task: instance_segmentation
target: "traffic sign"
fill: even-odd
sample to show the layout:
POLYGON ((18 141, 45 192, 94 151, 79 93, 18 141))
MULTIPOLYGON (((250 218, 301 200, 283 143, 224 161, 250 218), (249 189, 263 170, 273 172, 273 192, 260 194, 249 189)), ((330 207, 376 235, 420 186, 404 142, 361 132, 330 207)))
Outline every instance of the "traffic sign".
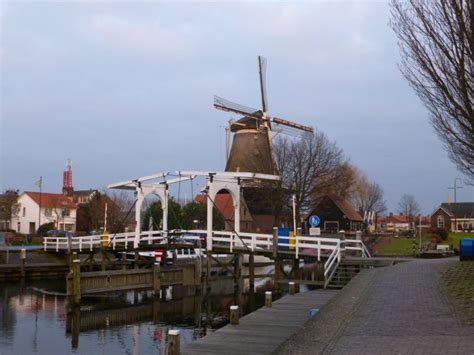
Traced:
POLYGON ((316 227, 319 226, 320 222, 320 217, 317 215, 311 215, 309 218, 309 223, 312 227, 316 227))

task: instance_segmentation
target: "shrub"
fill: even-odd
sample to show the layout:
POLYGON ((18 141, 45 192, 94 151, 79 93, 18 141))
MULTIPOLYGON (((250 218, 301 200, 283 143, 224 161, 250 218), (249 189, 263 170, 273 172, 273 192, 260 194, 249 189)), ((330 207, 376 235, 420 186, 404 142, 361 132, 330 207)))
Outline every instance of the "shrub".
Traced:
POLYGON ((436 234, 440 236, 443 241, 446 241, 448 238, 449 234, 447 230, 443 229, 437 229, 436 234))
POLYGON ((51 230, 56 229, 54 228, 54 224, 52 221, 51 223, 47 223, 43 224, 38 228, 37 233, 37 234, 42 236, 46 236, 48 231, 51 230))

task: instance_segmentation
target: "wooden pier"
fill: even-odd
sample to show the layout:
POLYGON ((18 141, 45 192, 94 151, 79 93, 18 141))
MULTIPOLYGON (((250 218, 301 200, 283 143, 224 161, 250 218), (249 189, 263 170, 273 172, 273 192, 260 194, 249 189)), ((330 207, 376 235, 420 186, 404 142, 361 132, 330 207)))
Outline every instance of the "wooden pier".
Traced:
POLYGON ((274 302, 271 307, 263 307, 251 313, 240 319, 239 324, 235 325, 230 324, 192 343, 182 350, 182 354, 271 354, 285 341, 292 335, 300 330, 311 317, 311 311, 316 314, 329 301, 337 294, 337 290, 320 289, 319 290, 285 296, 274 302))

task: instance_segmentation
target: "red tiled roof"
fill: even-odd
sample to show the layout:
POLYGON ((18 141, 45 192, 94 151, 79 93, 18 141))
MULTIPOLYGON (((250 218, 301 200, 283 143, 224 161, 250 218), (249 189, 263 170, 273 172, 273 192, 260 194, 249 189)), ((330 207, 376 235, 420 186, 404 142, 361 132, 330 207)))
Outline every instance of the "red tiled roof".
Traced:
POLYGON ((363 219, 359 213, 355 210, 350 202, 340 196, 337 195, 333 193, 329 193, 328 196, 338 207, 344 214, 349 220, 362 222, 364 220, 363 219))
MULTIPOLYGON (((52 208, 63 207, 67 207, 75 210, 76 206, 73 200, 69 197, 62 194, 48 193, 41 193, 41 207, 52 208)), ((27 194, 34 201, 39 205, 40 203, 40 192, 29 192, 25 191, 24 194, 27 194)))
MULTIPOLYGON (((404 215, 391 215, 393 216, 388 216, 382 219, 382 222, 387 223, 406 223, 410 222, 410 218, 408 216, 404 215)), ((421 216, 421 219, 422 223, 430 223, 430 216, 421 216)), ((420 216, 413 216, 412 215, 411 220, 415 222, 419 222, 420 216)))
MULTIPOLYGON (((231 220, 234 218, 234 214, 233 199, 229 193, 220 193, 216 195, 214 201, 215 205, 220 212, 224 216, 225 220, 231 220)), ((207 203, 207 198, 205 194, 201 194, 196 196, 196 201, 204 203, 207 203)))

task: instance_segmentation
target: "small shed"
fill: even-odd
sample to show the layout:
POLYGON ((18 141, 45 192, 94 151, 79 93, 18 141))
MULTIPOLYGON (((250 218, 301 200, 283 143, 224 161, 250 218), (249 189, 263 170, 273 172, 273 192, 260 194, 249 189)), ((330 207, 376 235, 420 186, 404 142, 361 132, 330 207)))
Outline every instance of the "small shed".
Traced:
MULTIPOLYGON (((313 215, 319 216, 320 222, 319 228, 327 233, 335 233, 341 230, 352 231, 362 230, 363 226, 363 219, 359 213, 354 208, 350 202, 342 197, 332 193, 324 196, 320 203, 313 208, 309 216, 313 215)), ((308 229, 310 227, 309 222, 309 217, 306 221, 308 229)))

